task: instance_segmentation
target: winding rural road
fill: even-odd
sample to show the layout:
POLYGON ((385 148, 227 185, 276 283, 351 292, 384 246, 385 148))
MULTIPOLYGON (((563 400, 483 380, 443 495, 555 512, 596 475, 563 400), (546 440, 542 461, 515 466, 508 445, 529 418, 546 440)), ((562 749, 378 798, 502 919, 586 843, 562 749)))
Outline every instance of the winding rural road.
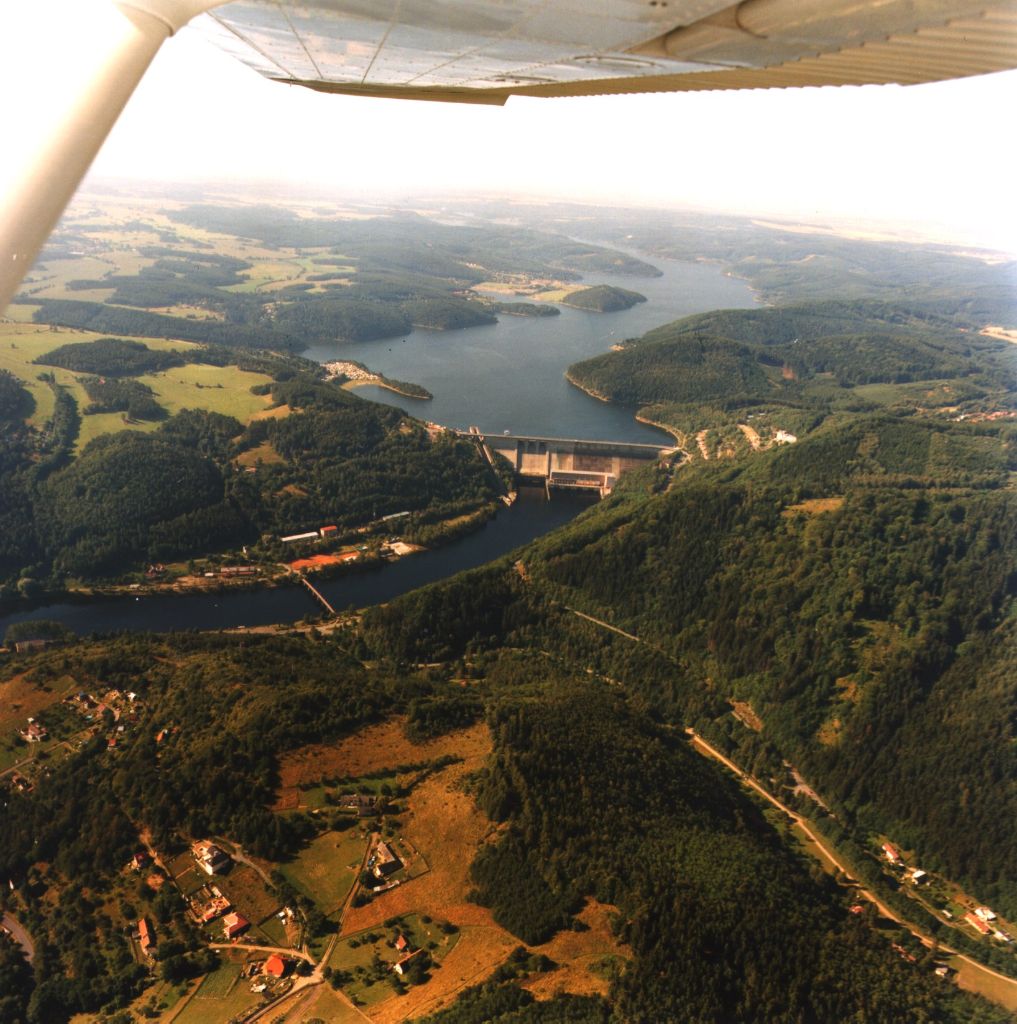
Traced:
POLYGON ((860 885, 853 877, 847 866, 829 845, 810 828, 806 819, 773 796, 752 777, 691 728, 685 728, 693 745, 699 752, 724 764, 745 784, 757 792, 767 801, 794 820, 796 826, 810 840, 826 859, 846 877, 856 889, 858 895, 875 905, 881 915, 901 925, 928 948, 936 947, 941 952, 964 962, 968 969, 963 980, 966 987, 1002 1004, 1012 1011, 1017 1011, 1017 980, 984 965, 944 943, 935 941, 893 910, 874 893, 860 885))
MULTIPOLYGON (((902 918, 874 893, 859 884, 832 848, 812 830, 806 819, 773 796, 760 783, 692 729, 687 727, 686 731, 698 752, 723 764, 748 786, 794 821, 795 825, 827 861, 851 880, 859 895, 876 906, 880 914, 905 928, 929 949, 935 946, 944 954, 951 956, 964 965, 958 971, 958 982, 963 988, 976 992, 1017 1014, 1017 980, 982 964, 965 954, 943 943, 938 943, 910 922, 902 918)), ((636 643, 646 643, 642 639, 611 624, 570 607, 563 606, 575 615, 636 643)))
POLYGON ((5 912, 2 917, 2 926, 9 931, 13 939, 24 951, 29 965, 33 962, 35 951, 34 942, 25 928, 10 914, 5 912))

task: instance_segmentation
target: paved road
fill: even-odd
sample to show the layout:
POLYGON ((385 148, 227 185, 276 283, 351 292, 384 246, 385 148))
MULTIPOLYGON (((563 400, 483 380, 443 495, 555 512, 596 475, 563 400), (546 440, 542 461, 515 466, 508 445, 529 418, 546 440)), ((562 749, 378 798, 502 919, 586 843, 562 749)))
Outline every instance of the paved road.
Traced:
POLYGON ((31 964, 34 958, 35 950, 34 943, 29 934, 21 924, 10 914, 5 912, 2 917, 2 925, 10 932, 12 937, 22 948, 25 952, 27 961, 31 964))
MULTIPOLYGON (((685 729, 699 752, 721 762, 765 799, 790 817, 803 834, 812 841, 825 858, 851 880, 860 896, 875 905, 881 914, 904 927, 929 949, 936 945, 943 954, 950 955, 967 965, 964 987, 976 992, 1012 1011, 1017 1011, 1017 980, 982 964, 972 958, 941 942, 936 942, 890 908, 872 892, 860 886, 827 842, 819 838, 809 826, 806 819, 775 798, 752 777, 696 733, 692 728, 685 729), (1002 987, 989 979, 1004 983, 1002 987)), ((637 643, 647 643, 640 638, 597 618, 565 606, 567 610, 580 617, 637 643)))
POLYGON ((721 762, 738 776, 741 781, 756 791, 765 799, 795 821, 796 827, 814 843, 826 859, 843 873, 856 887, 859 895, 876 906, 881 915, 894 921, 905 928, 928 948, 938 947, 939 951, 964 962, 970 969, 967 980, 969 988, 996 1002, 1002 1002, 1008 1009, 1017 1010, 1017 980, 984 965, 944 943, 935 941, 897 913, 872 892, 861 886, 851 875, 847 867, 831 847, 810 828, 806 819, 773 796, 754 779, 692 729, 686 728, 693 744, 699 752, 721 762), (988 981, 989 977, 1006 984, 1006 994, 1000 992, 999 986, 988 981), (979 985, 978 975, 982 975, 983 984, 979 985))

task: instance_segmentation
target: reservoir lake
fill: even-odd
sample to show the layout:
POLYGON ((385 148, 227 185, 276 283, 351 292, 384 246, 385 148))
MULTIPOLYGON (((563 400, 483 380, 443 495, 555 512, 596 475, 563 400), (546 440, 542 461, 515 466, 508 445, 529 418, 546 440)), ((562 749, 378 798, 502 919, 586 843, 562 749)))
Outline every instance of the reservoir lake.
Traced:
MULTIPOLYGON (((483 432, 668 444, 670 436, 634 419, 634 409, 598 401, 568 383, 563 376, 569 364, 608 351, 612 345, 684 316, 721 308, 748 308, 757 305, 749 285, 712 264, 671 261, 634 253, 661 269, 661 278, 585 275, 580 285, 612 284, 642 293, 649 300, 624 311, 602 314, 561 306, 560 317, 500 316, 498 324, 445 332, 416 329, 402 339, 312 347, 301 354, 316 361, 357 360, 383 375, 424 385, 435 397, 431 400, 415 400, 372 385, 356 388, 358 396, 401 407, 419 418, 462 429, 476 424, 483 432)), ((0 617, 0 636, 11 623, 42 618, 60 621, 80 635, 118 631, 209 630, 294 622, 322 610, 303 586, 184 595, 131 596, 52 604, 0 617)), ((592 503, 588 496, 557 494, 548 502, 542 489, 522 489, 518 500, 477 531, 443 547, 401 559, 382 568, 316 584, 334 608, 363 607, 384 602, 416 588, 488 562, 568 522, 592 503)))

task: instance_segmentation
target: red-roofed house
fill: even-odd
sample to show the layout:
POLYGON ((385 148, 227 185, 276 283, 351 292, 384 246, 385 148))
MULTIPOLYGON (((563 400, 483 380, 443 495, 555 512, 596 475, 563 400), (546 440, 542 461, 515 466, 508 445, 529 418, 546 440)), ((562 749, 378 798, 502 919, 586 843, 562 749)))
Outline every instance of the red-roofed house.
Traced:
POLYGON ((146 919, 142 918, 138 923, 139 942, 142 953, 147 956, 151 956, 156 944, 154 932, 149 925, 146 919))
POLYGON ((224 931, 225 938, 228 940, 235 938, 248 928, 250 924, 241 914, 233 912, 223 917, 224 931))
POLYGON ((264 962, 263 969, 264 973, 280 979, 285 976, 290 966, 290 962, 277 954, 273 954, 264 962))
POLYGON ((964 920, 982 934, 986 935, 990 934, 991 930, 989 926, 982 920, 978 917, 971 913, 967 913, 964 918, 964 920))
POLYGON ((892 864, 896 865, 901 863, 901 857, 894 847, 888 843, 884 843, 882 846, 882 850, 887 860, 892 864))

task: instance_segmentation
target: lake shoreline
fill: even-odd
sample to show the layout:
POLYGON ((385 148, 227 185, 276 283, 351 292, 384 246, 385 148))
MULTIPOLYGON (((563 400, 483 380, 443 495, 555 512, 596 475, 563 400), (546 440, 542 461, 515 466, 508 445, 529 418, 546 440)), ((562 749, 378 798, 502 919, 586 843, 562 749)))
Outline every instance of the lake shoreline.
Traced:
POLYGON ((591 397, 606 404, 611 404, 612 400, 608 397, 588 386, 581 383, 572 376, 567 369, 564 373, 565 379, 574 387, 591 397))

